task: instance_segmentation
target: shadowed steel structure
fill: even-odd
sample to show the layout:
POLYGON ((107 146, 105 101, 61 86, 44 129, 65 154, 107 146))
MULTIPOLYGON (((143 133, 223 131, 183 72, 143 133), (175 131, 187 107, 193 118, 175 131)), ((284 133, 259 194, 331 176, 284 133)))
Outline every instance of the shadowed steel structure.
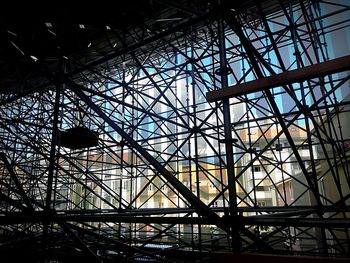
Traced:
POLYGON ((30 27, 4 22, 1 69, 0 104, 0 251, 6 257, 17 259, 22 257, 35 262, 66 262, 73 259, 97 262, 135 261, 172 262, 211 261, 225 253, 314 256, 347 258, 350 254, 349 220, 350 174, 349 158, 350 140, 349 105, 350 7, 348 1, 297 0, 233 1, 178 1, 156 0, 136 5, 135 1, 121 5, 116 17, 103 8, 74 16, 74 8, 65 11, 62 17, 36 15, 30 27))

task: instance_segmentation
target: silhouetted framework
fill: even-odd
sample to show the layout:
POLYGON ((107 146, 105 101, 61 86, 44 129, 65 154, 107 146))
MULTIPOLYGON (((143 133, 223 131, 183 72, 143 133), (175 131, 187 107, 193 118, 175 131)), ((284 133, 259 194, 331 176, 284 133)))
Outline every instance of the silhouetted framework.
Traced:
MULTIPOLYGON (((123 30, 109 25, 97 27, 79 24, 73 25, 85 32, 99 32, 98 38, 89 40, 84 52, 70 55, 58 48, 54 59, 46 60, 32 54, 15 32, 6 40, 31 69, 31 75, 22 81, 26 86, 16 89, 0 88, 0 252, 20 251, 29 257, 42 260, 48 259, 60 262, 74 258, 102 262, 115 262, 112 260, 171 262, 185 260, 207 260, 212 252, 254 252, 258 253, 350 257, 350 121, 349 57, 350 53, 350 6, 348 1, 285 0, 250 1, 240 4, 229 1, 160 1, 153 1, 162 7, 154 17, 123 30)), ((63 43, 63 33, 52 24, 46 23, 48 33, 58 44, 63 43)))

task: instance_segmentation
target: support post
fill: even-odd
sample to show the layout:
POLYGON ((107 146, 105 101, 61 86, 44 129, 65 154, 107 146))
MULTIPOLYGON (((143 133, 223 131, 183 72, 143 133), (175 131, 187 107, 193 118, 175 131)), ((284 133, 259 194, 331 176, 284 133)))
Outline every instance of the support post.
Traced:
MULTIPOLYGON (((53 125, 51 141, 49 160, 48 174, 47 183, 47 188, 46 192, 45 205, 44 209, 48 214, 52 209, 51 204, 53 180, 55 169, 55 158, 56 148, 58 136, 58 122, 59 114, 60 92, 60 86, 57 86, 55 90, 54 114, 53 119, 53 125)), ((48 258, 49 248, 48 241, 49 224, 51 223, 44 219, 43 224, 43 228, 42 245, 44 257, 44 262, 48 258)))
MULTIPOLYGON (((224 124, 225 144, 227 172, 229 195, 229 210, 231 218, 235 218, 234 219, 231 226, 232 246, 232 250, 236 252, 240 250, 240 237, 239 232, 237 226, 237 199, 236 184, 234 168, 234 162, 232 141, 232 130, 230 108, 229 99, 227 98, 223 100, 223 112, 224 124)), ((218 36, 219 44, 220 66, 219 73, 221 77, 221 81, 222 89, 228 89, 228 74, 226 58, 225 33, 223 19, 220 17, 218 21, 218 36)))

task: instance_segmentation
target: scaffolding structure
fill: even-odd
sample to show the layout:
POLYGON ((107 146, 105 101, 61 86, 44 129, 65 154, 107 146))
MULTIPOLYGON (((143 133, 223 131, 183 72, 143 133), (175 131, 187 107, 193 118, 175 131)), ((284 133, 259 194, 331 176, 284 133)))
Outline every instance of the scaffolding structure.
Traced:
MULTIPOLYGON (((164 7, 157 12, 157 19, 149 18, 139 25, 122 30, 111 27, 91 28, 87 25, 77 25, 81 31, 100 31, 99 38, 87 43, 84 53, 68 55, 58 49, 54 62, 44 60, 28 52, 17 37, 9 38, 9 43, 36 73, 23 81, 24 88, 0 90, 0 252, 22 249, 23 253, 41 259, 62 262, 73 257, 105 262, 121 259, 128 261, 204 261, 214 252, 254 252, 270 254, 311 255, 350 257, 350 176, 349 153, 350 146, 349 95, 350 44, 350 6, 347 1, 285 0, 267 0, 234 4, 229 1, 180 1, 178 5, 169 1, 157 1, 164 7)), ((45 30, 49 30, 58 43, 64 42, 55 26, 47 22, 45 30)))

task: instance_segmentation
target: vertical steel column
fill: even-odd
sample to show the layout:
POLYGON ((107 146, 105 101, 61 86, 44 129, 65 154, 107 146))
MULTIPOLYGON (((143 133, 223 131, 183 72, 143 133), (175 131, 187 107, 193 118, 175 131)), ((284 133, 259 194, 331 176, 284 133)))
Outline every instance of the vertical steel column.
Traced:
POLYGON ((59 108, 60 98, 61 88, 57 87, 55 91, 56 92, 55 97, 54 111, 53 122, 53 129, 52 134, 50 151, 49 166, 48 172, 47 191, 45 205, 46 210, 50 210, 51 208, 52 186, 54 173, 55 163, 55 154, 57 142, 58 134, 58 128, 59 108))
MULTIPOLYGON (((194 159, 196 164, 195 167, 195 177, 196 183, 195 187, 196 187, 197 196, 199 199, 201 198, 200 193, 200 179, 198 163, 199 163, 198 144, 197 120, 197 114, 196 89, 195 68, 194 70, 195 65, 193 62, 195 58, 194 43, 196 36, 196 34, 191 27, 190 40, 190 51, 191 61, 190 66, 191 64, 190 75, 190 84, 192 88, 192 100, 193 106, 192 104, 193 110, 193 121, 195 132, 193 133, 194 145, 194 159)), ((198 230, 197 231, 196 235, 197 235, 196 241, 198 241, 198 248, 201 253, 202 251, 202 246, 201 225, 197 225, 198 230)), ((190 173, 192 173, 191 164, 190 165, 190 173)))
MULTIPOLYGON (((231 218, 234 218, 231 228, 232 242, 232 247, 233 251, 240 251, 240 237, 236 222, 237 218, 237 201, 236 184, 234 168, 233 148, 232 143, 231 117, 230 110, 229 99, 224 99, 223 102, 224 131, 225 135, 225 146, 227 167, 227 171, 229 194, 229 209, 231 218)), ((220 66, 219 73, 221 77, 221 83, 223 89, 228 88, 228 73, 226 59, 226 53, 225 36, 224 25, 222 17, 219 17, 218 24, 218 36, 219 46, 220 66)))
MULTIPOLYGON (((56 94, 55 95, 54 109, 53 122, 53 127, 51 141, 48 172, 47 185, 47 189, 45 203, 45 211, 49 213, 52 208, 51 205, 53 178, 55 170, 55 154, 57 142, 58 134, 58 123, 59 113, 60 97, 61 87, 57 86, 55 90, 56 94)), ((45 221, 43 223, 43 234, 42 238, 43 244, 42 243, 44 254, 44 263, 47 258, 48 254, 48 234, 49 222, 45 221)))

